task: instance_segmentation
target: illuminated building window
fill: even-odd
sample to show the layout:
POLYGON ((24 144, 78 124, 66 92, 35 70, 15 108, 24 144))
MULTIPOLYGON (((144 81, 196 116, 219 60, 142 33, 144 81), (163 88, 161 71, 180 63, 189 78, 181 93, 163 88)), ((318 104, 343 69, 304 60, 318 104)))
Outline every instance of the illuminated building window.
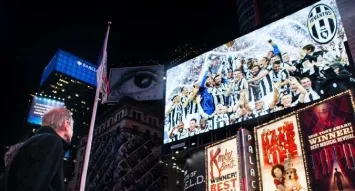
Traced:
POLYGON ((79 97, 79 94, 75 94, 76 97, 79 97))
POLYGON ((63 84, 62 83, 58 83, 57 81, 57 85, 62 86, 63 84))
POLYGON ((51 91, 55 94, 58 92, 55 90, 51 91))
POLYGON ((61 79, 59 79, 59 81, 65 83, 65 84, 69 84, 69 82, 65 80, 61 79))
POLYGON ((68 99, 71 99, 71 96, 69 94, 68 99))
POLYGON ((86 104, 86 102, 85 101, 81 101, 82 104, 86 104))
POLYGON ((64 90, 66 89, 62 89, 62 92, 66 91, 64 90))

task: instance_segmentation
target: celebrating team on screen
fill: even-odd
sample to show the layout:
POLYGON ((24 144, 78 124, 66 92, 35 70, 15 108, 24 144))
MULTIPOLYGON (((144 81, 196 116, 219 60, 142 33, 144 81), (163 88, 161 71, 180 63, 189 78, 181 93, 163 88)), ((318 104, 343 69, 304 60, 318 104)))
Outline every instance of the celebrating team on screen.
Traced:
POLYGON ((236 56, 221 53, 207 53, 200 68, 195 69, 199 72, 199 80, 194 81, 191 86, 187 86, 179 87, 179 91, 171 97, 171 103, 167 105, 165 126, 168 126, 168 136, 171 141, 178 140, 201 133, 224 127, 228 125, 240 122, 287 108, 292 107, 300 103, 306 103, 317 100, 326 95, 327 92, 321 88, 323 82, 330 76, 339 74, 340 71, 344 71, 344 67, 347 63, 342 55, 336 55, 337 60, 328 61, 324 61, 323 56, 329 52, 323 49, 317 50, 314 44, 309 44, 298 50, 298 57, 292 61, 288 52, 282 52, 274 41, 270 40, 265 42, 269 44, 272 51, 265 52, 265 55, 258 58, 245 58, 241 55, 236 56))

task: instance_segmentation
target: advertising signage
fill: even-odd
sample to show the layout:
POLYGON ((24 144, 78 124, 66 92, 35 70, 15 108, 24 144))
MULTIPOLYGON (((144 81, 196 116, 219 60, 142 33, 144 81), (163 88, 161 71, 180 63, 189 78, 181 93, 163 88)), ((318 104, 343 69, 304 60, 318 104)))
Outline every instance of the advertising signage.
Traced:
POLYGON ((157 65, 153 66, 147 66, 119 68, 112 68, 110 71, 110 78, 109 76, 110 84, 110 93, 108 97, 108 102, 118 102, 124 97, 130 97, 134 99, 139 101, 156 100, 162 100, 164 97, 164 66, 157 65))
POLYGON ((344 44, 347 40, 335 0, 322 0, 314 4, 266 26, 214 49, 199 56, 167 70, 166 81, 164 143, 168 143, 220 128, 291 107, 295 106, 300 103, 307 103, 342 92, 349 88, 349 80, 351 73, 347 71, 349 64, 348 57, 344 44))
POLYGON ((242 190, 241 183, 240 159, 239 156, 238 139, 235 135, 234 137, 206 147, 205 151, 206 179, 206 191, 225 191, 229 190, 238 191, 242 190))
POLYGON ((261 191, 288 190, 294 190, 303 191, 308 190, 308 187, 306 173, 304 162, 304 155, 302 152, 302 148, 296 115, 295 114, 277 121, 256 128, 255 135, 257 142, 256 147, 258 152, 257 156, 258 160, 260 181, 259 183, 261 191))
POLYGON ((43 97, 33 96, 32 105, 31 103, 30 111, 28 117, 28 122, 37 125, 41 125, 42 123, 42 115, 51 109, 57 107, 63 107, 65 106, 64 102, 53 99, 51 99, 43 97))
POLYGON ((95 65, 76 56, 70 53, 66 52, 62 50, 58 50, 55 55, 45 69, 43 73, 41 81, 41 85, 48 77, 53 71, 56 71, 64 74, 74 78, 78 80, 91 85, 96 86, 96 75, 97 65, 95 65))
POLYGON ((289 190, 305 191, 308 190, 322 190, 326 191, 337 190, 355 190, 354 178, 355 158, 355 138, 354 127, 355 123, 354 110, 354 101, 351 91, 347 91, 333 97, 333 96, 315 104, 266 124, 259 126, 255 128, 256 151, 256 155, 258 170, 260 191, 289 190))
POLYGON ((337 190, 355 190, 355 137, 354 128, 355 124, 353 95, 345 93, 344 95, 323 102, 298 112, 300 128, 300 132, 303 136, 303 147, 306 154, 306 165, 309 172, 309 177, 313 190, 322 190, 326 191, 337 190))

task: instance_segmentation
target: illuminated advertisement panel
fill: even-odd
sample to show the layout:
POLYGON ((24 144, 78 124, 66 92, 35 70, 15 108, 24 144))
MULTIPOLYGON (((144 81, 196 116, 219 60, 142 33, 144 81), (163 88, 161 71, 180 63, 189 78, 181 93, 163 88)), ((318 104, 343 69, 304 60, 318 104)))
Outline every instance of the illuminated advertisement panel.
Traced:
POLYGON ((258 191, 259 189, 258 178, 257 163, 256 161, 254 132, 244 129, 240 129, 238 132, 238 137, 240 149, 240 153, 241 175, 241 179, 243 190, 244 191, 258 191))
POLYGON ((339 190, 355 190, 355 176, 354 172, 355 168, 355 137, 354 128, 355 124, 354 109, 354 102, 351 92, 347 92, 334 98, 324 101, 314 106, 305 109, 298 112, 300 128, 300 131, 303 136, 304 149, 307 154, 306 157, 307 164, 312 190, 320 190, 324 191, 339 190))
POLYGON ((65 106, 64 102, 53 99, 49 99, 49 98, 33 96, 32 104, 31 105, 30 110, 27 121, 30 123, 38 125, 41 125, 42 123, 42 115, 51 109, 57 107, 63 107, 65 106))
POLYGON ((259 185, 261 191, 290 190, 304 191, 308 189, 306 171, 304 163, 304 156, 302 152, 302 148, 296 116, 295 114, 284 118, 255 128, 258 167, 259 171, 258 173, 260 178, 259 185))
POLYGON ((344 43, 347 40, 335 0, 322 0, 295 13, 239 38, 225 44, 199 56, 167 70, 166 81, 164 143, 168 143, 227 126, 297 105, 299 103, 307 103, 342 92, 349 88, 349 79, 351 74, 347 71, 349 63, 344 43))
POLYGON ((109 78, 110 82, 110 93, 108 97, 108 102, 118 102, 124 97, 130 97, 134 99, 139 101, 156 100, 162 100, 164 97, 164 66, 155 65, 157 66, 132 67, 118 68, 113 68, 110 70, 110 74, 109 78))
POLYGON ((42 75, 41 84, 45 81, 52 72, 55 71, 59 72, 74 78, 78 80, 94 86, 96 87, 96 75, 97 65, 91 64, 91 63, 80 58, 72 54, 62 50, 58 50, 55 55, 45 69, 42 75))
POLYGON ((210 146, 206 147, 205 151, 206 179, 206 191, 227 191, 231 190, 236 191, 241 191, 241 172, 239 168, 240 164, 238 144, 238 140, 236 136, 231 138, 217 143, 210 146))

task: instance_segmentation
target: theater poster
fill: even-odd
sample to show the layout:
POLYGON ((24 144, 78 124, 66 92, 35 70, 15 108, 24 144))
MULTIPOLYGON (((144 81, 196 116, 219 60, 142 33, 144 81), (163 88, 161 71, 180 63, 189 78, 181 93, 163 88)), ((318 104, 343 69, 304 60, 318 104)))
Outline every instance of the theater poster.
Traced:
POLYGON ((259 184, 260 190, 265 191, 285 190, 290 191, 301 191, 308 190, 306 171, 305 167, 297 121, 296 114, 292 114, 261 126, 255 128, 256 145, 257 151, 257 157, 260 181, 259 184))
POLYGON ((237 136, 235 136, 218 143, 213 144, 205 149, 206 161, 206 175, 207 179, 206 184, 206 191, 240 191, 241 189, 239 162, 238 143, 237 136))
POLYGON ((255 152, 255 144, 254 133, 251 131, 244 129, 240 129, 238 132, 238 139, 240 144, 239 144, 241 170, 241 179, 243 191, 259 191, 258 177, 257 170, 257 166, 255 152))
POLYGON ((332 191, 341 190, 348 191, 355 190, 355 146, 354 127, 355 123, 354 112, 354 107, 353 97, 350 91, 349 91, 342 94, 305 109, 298 113, 301 132, 303 135, 304 149, 307 154, 306 158, 312 190, 332 191))

